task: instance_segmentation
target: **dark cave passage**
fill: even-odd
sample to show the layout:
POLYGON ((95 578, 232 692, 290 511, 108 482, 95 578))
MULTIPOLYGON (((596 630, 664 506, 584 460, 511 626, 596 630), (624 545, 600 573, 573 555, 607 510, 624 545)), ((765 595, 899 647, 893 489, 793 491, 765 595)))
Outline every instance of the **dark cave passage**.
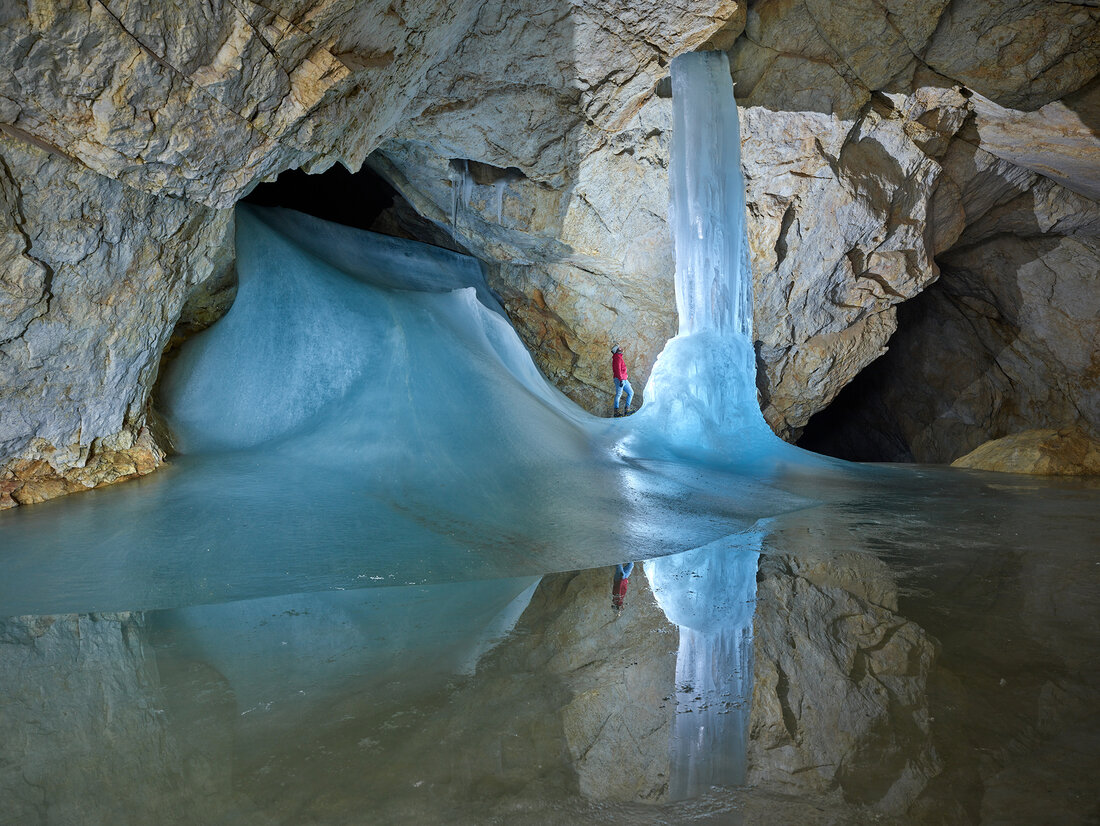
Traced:
POLYGON ((899 418, 927 415, 929 411, 899 410, 896 405, 910 403, 919 408, 920 402, 898 385, 907 368, 906 360, 919 357, 911 348, 921 348, 919 329, 925 322, 938 286, 934 285, 922 294, 897 306, 898 326, 888 344, 888 352, 867 366, 840 392, 829 406, 812 416, 796 443, 800 448, 847 461, 909 463, 918 462, 899 418))
POLYGON ((365 165, 356 173, 349 172, 343 165, 336 164, 323 173, 312 175, 298 169, 283 171, 275 181, 259 184, 242 202, 262 206, 290 208, 329 221, 361 229, 371 229, 383 212, 393 206, 395 200, 400 198, 396 190, 380 176, 365 165))
POLYGON ((894 425, 893 416, 882 395, 883 385, 890 372, 889 353, 867 367, 841 391, 829 406, 811 417, 796 444, 800 447, 817 453, 849 461, 866 462, 913 462, 915 459, 907 442, 894 425))
POLYGON ((394 187, 371 167, 368 161, 358 172, 353 173, 338 164, 319 174, 308 174, 300 169, 286 170, 273 182, 259 184, 242 202, 259 206, 289 208, 328 221, 381 234, 408 239, 466 254, 471 253, 453 239, 447 230, 422 217, 394 187))

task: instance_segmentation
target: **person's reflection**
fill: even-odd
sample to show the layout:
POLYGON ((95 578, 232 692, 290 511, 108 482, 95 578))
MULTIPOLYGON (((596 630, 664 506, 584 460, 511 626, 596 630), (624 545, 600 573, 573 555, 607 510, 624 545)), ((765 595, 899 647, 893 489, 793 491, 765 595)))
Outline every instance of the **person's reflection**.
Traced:
POLYGON ((616 567, 612 585, 612 606, 614 611, 618 614, 622 610, 628 585, 628 579, 633 570, 634 562, 619 563, 616 567))

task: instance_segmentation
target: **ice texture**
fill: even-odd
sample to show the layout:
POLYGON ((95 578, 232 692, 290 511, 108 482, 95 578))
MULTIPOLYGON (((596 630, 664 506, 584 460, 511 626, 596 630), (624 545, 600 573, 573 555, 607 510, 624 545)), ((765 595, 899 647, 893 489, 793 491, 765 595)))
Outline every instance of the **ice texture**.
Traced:
POLYGON ((671 144, 670 181, 672 193, 670 216, 676 255, 675 281, 680 330, 659 355, 645 389, 643 415, 636 424, 639 442, 648 441, 646 452, 666 451, 695 462, 744 462, 770 455, 777 457, 790 452, 769 430, 759 409, 755 379, 755 353, 751 339, 752 276, 745 223, 744 181, 741 169, 739 124, 727 56, 722 52, 685 53, 671 61, 674 127, 671 144))
POLYGON ((744 182, 741 169, 739 124, 727 54, 714 51, 684 54, 673 59, 671 67, 673 94, 673 125, 670 168, 671 203, 670 214, 675 245, 677 305, 680 335, 707 330, 751 336, 751 271, 745 226, 746 215, 744 182))

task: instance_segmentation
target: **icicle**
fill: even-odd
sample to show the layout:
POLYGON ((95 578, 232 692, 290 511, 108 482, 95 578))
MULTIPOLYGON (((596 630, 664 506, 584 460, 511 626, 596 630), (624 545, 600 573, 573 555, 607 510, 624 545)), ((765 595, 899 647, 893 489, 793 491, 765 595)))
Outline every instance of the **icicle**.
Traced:
POLYGON ((466 158, 461 161, 461 169, 457 168, 456 161, 452 161, 451 170, 452 192, 452 207, 451 222, 452 228, 457 229, 458 223, 459 207, 468 208, 472 197, 474 182, 469 170, 469 162, 466 158))
POLYGON ((502 178, 494 182, 493 185, 495 192, 496 216, 496 221, 499 226, 502 222, 502 215, 504 191, 507 184, 506 180, 502 178))

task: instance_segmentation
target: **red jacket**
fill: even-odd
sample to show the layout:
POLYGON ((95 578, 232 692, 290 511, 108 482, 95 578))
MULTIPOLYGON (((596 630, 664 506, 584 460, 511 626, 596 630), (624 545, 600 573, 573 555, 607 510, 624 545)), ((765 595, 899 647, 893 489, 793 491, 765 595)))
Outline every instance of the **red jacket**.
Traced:
POLYGON ((614 379, 626 380, 628 375, 623 356, 621 352, 615 352, 612 357, 612 367, 614 379))

